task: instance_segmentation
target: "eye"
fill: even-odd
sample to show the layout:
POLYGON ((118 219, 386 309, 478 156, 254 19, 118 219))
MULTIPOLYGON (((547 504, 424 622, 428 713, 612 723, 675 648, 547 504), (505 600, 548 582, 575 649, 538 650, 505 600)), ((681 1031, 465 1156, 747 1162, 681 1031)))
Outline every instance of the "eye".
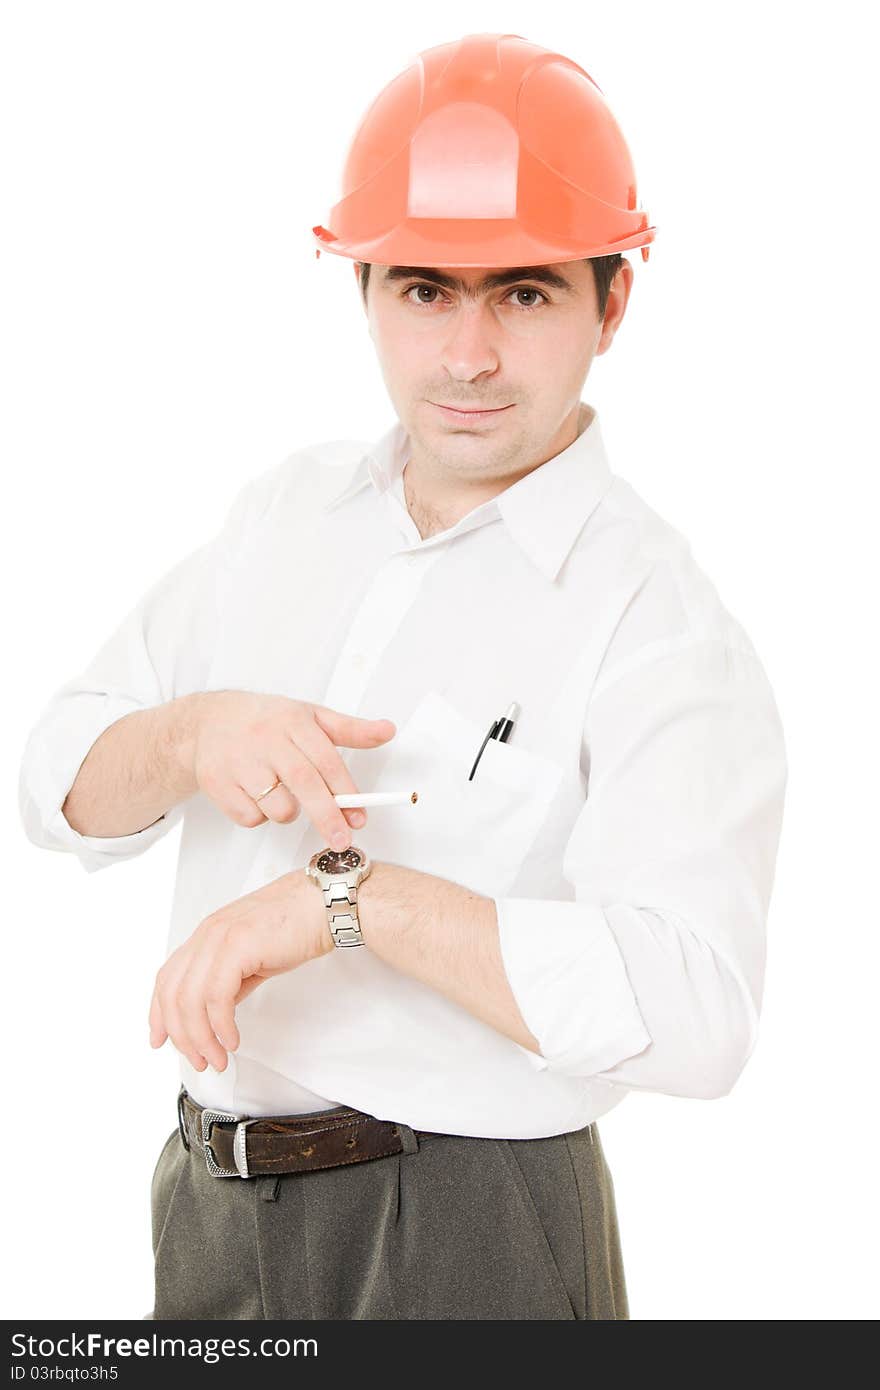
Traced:
MULTIPOLYGON (((523 294, 537 296, 545 303, 549 302, 546 296, 540 291, 528 286, 521 286, 514 289, 509 293, 514 294, 523 294)), ((515 307, 522 309, 530 309, 538 306, 534 304, 520 304, 515 307)))
MULTIPOLYGON (((414 305, 428 305, 438 301, 420 298, 416 300, 408 298, 413 290, 421 291, 426 290, 438 294, 439 287, 426 281, 410 284, 402 293, 402 299, 414 305)), ((515 294, 537 295, 543 303, 549 303, 547 296, 540 291, 532 287, 524 285, 515 287, 509 291, 506 297, 508 299, 515 294)), ((540 306, 536 304, 519 304, 513 306, 521 312, 529 312, 540 306)))
POLYGON ((422 290, 427 290, 436 293, 438 289, 436 286, 425 283, 418 283, 410 286, 401 293, 404 300, 410 303, 428 303, 432 301, 423 300, 413 301, 408 298, 413 289, 422 290))

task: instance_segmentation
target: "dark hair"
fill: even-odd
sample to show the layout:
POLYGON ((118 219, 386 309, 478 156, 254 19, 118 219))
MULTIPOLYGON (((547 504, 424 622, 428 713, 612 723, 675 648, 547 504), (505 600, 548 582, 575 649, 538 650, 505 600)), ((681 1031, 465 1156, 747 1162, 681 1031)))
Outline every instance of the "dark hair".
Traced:
MULTIPOLYGON (((604 319, 611 284, 622 262, 622 256, 619 252, 609 255, 590 258, 586 258, 586 262, 592 266, 598 302, 599 318, 604 319)), ((360 286, 365 304, 366 302, 371 263, 357 262, 361 269, 360 286)))

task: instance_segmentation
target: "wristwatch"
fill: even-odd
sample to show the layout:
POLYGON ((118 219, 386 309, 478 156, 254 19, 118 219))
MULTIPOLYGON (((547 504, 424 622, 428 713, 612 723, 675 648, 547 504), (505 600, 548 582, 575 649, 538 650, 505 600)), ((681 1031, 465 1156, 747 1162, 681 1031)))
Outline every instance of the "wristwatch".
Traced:
POLYGON ((326 847, 316 852, 311 858, 306 868, 306 873, 323 893, 331 935, 337 947, 361 946, 366 944, 361 931, 357 908, 357 887, 370 873, 372 865, 365 851, 352 844, 348 849, 339 851, 326 847))

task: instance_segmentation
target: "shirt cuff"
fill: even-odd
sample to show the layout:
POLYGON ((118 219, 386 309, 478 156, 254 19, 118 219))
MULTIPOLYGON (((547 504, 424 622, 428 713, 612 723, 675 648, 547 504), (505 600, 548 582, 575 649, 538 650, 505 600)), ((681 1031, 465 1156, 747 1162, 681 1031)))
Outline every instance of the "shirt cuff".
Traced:
POLYGON ((180 818, 182 807, 179 802, 149 827, 113 838, 82 835, 69 824, 61 808, 90 749, 104 731, 124 715, 145 707, 127 697, 84 695, 74 698, 65 710, 63 724, 38 727, 22 764, 20 790, 22 814, 30 838, 42 847, 60 851, 72 851, 87 872, 93 872, 114 862, 140 854, 168 831, 180 818))
POLYGON ((653 1041, 640 1011, 621 953, 601 907, 586 902, 494 897, 502 959, 510 986, 527 1026, 538 1041, 543 1057, 521 1048, 537 1070, 546 1068, 571 1075, 593 1075, 643 1051, 653 1041))
POLYGON ((173 822, 167 813, 151 825, 139 831, 115 837, 98 837, 83 835, 72 828, 60 807, 46 824, 47 832, 54 842, 50 847, 73 850, 87 872, 93 872, 117 860, 132 857, 142 852, 169 830, 173 822))

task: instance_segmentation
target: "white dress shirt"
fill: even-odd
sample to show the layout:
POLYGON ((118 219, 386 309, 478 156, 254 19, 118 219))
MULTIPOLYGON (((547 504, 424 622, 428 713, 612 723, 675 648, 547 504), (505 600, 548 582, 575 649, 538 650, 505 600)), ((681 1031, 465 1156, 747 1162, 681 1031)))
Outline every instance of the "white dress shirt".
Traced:
POLYGON ((541 1055, 527 1050, 440 993, 390 966, 367 948, 340 949, 264 983, 236 1008, 241 1045, 224 1072, 196 1072, 180 1053, 181 1080, 200 1103, 251 1115, 290 1114, 341 1103, 418 1128, 478 1136, 528 1138, 581 1129, 637 1089, 705 1099, 728 1093, 755 1046, 762 995, 766 928, 788 774, 783 729, 771 688, 752 643, 695 561, 686 540, 609 467, 596 410, 581 401, 577 440, 447 529, 422 540, 406 506, 401 477, 410 442, 399 421, 376 444, 342 439, 300 449, 246 484, 234 501, 221 532, 178 564, 151 588, 80 674, 57 691, 29 735, 21 767, 20 804, 26 834, 36 845, 73 853, 90 872, 142 853, 180 821, 182 826, 167 953, 187 939, 207 914, 306 861, 324 842, 303 813, 289 825, 237 826, 199 792, 138 833, 100 839, 75 832, 60 808, 99 733, 125 714, 199 690, 238 689, 281 694, 396 723, 398 733, 378 749, 341 749, 359 790, 418 790, 418 804, 373 808, 353 839, 373 857, 449 878, 495 900, 506 976, 541 1055), (488 740, 473 781, 467 776, 490 724, 515 700, 521 711, 509 741, 488 740))

